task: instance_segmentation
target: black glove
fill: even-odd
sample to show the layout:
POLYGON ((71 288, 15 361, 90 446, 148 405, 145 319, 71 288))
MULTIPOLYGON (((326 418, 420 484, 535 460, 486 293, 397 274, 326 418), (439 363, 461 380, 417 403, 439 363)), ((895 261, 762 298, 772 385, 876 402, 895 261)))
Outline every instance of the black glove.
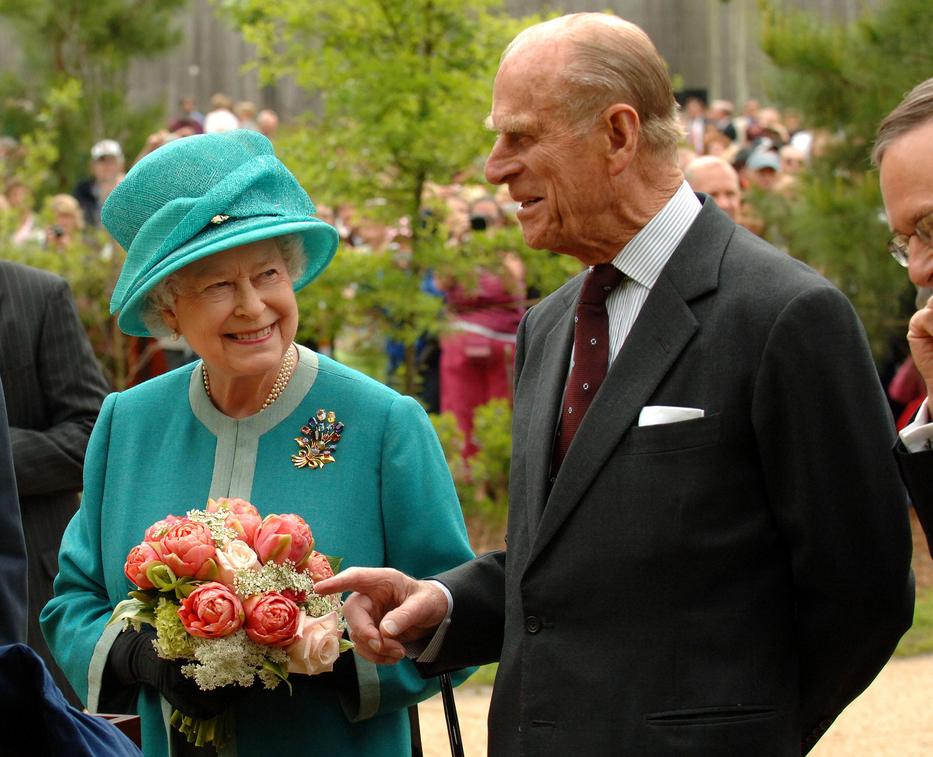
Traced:
POLYGON ((231 705, 238 692, 236 686, 227 686, 209 691, 202 691, 193 680, 181 673, 181 663, 159 657, 153 645, 156 634, 155 630, 148 626, 137 632, 131 629, 124 630, 114 640, 109 653, 107 663, 115 679, 124 685, 145 684, 159 691, 166 700, 185 715, 200 719, 207 719, 217 716, 231 705))

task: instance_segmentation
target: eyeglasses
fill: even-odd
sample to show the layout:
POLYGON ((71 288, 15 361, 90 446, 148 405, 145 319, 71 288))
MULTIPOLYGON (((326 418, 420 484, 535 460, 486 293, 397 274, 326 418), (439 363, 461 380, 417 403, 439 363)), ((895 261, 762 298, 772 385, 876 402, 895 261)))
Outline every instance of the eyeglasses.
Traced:
POLYGON ((918 221, 912 234, 896 234, 889 240, 888 249, 893 258, 903 267, 908 267, 908 255, 910 239, 916 235, 927 247, 933 247, 933 211, 924 216, 918 221))

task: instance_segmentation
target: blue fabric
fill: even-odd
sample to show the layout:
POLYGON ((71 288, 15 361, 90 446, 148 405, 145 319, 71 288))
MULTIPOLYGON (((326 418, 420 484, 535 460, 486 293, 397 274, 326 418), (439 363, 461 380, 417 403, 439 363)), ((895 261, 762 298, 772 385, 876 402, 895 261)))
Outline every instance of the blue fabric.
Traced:
POLYGON ((105 720, 81 712, 68 704, 53 680, 41 658, 29 647, 23 644, 0 646, 0 727, 3 731, 1 753, 6 754, 41 755, 67 755, 71 757, 105 757, 137 756, 143 753, 122 732, 105 720), (20 747, 13 746, 18 739, 20 747))
MULTIPOLYGON (((232 492, 250 499, 262 513, 296 512, 308 521, 320 551, 344 558, 343 566, 391 566, 415 576, 432 575, 471 558, 461 511, 440 446, 424 410, 414 401, 321 355, 316 380, 286 419, 259 437, 251 493, 232 492), (297 469, 291 462, 300 428, 318 408, 333 410, 346 427, 331 464, 319 470, 297 469)), ((168 514, 204 506, 212 480, 218 439, 194 416, 188 394, 195 365, 188 365, 105 400, 86 457, 84 495, 81 508, 66 531, 60 556, 55 597, 42 612, 43 629, 56 656, 82 699, 89 693, 88 678, 101 658, 94 652, 112 610, 131 587, 122 571, 127 552, 141 540, 145 527, 168 514)), ((398 755, 410 750, 406 707, 437 692, 436 682, 423 680, 410 662, 378 667, 378 709, 374 718, 350 724, 327 677, 290 676, 295 691, 290 697, 285 686, 269 692, 254 688, 236 706, 238 755, 267 754, 271 738, 276 748, 295 747, 338 755, 398 755)), ((156 693, 144 688, 139 699, 144 751, 153 756, 166 754, 165 737, 156 693)), ((242 438, 262 415, 238 422, 236 436, 242 438)))

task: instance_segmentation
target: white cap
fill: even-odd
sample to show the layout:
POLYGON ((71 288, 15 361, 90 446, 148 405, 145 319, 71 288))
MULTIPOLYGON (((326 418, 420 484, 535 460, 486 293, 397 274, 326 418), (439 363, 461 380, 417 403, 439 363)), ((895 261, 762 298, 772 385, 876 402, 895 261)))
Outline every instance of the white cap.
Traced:
POLYGON ((105 139, 98 142, 92 147, 91 152, 92 160, 97 160, 106 157, 114 157, 120 159, 124 158, 122 150, 118 142, 111 139, 105 139))

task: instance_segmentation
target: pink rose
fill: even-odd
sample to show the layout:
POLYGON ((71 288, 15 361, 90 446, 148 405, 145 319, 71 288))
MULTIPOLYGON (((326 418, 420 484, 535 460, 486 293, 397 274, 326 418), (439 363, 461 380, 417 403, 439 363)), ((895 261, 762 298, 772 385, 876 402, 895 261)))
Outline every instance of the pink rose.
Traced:
POLYGON ((313 550, 305 568, 306 572, 310 574, 314 583, 335 576, 327 556, 315 550, 313 550))
POLYGON ((184 519, 170 514, 164 518, 151 525, 146 531, 144 535, 144 541, 149 542, 155 542, 160 540, 171 525, 184 519))
POLYGON ((218 638, 232 634, 240 628, 244 620, 244 608, 238 597, 227 587, 217 582, 209 582, 199 586, 187 597, 181 601, 178 614, 187 632, 192 635, 203 638, 218 638))
POLYGON ((162 561, 179 577, 189 577, 199 580, 213 580, 217 575, 217 566, 215 561, 216 551, 210 531, 204 524, 182 518, 168 527, 162 539, 162 561))
POLYGON ((318 618, 307 616, 302 612, 297 639, 285 649, 289 657, 288 672, 310 675, 332 671, 333 665, 340 653, 340 640, 342 635, 336 612, 332 612, 318 618))
POLYGON ((249 638, 258 643, 268 646, 284 647, 291 643, 297 634, 301 613, 296 603, 276 592, 269 592, 265 594, 254 595, 243 601, 243 608, 246 615, 245 631, 249 638))
POLYGON ((282 563, 290 559, 299 570, 303 568, 313 549, 314 541, 310 528, 300 516, 294 514, 276 515, 266 516, 256 533, 253 546, 263 564, 270 562, 282 563))
POLYGON ((256 554, 245 541, 237 539, 230 541, 222 550, 217 550, 216 557, 218 568, 218 579, 226 585, 232 588, 237 571, 244 570, 259 570, 261 566, 256 554))
POLYGON ((125 563, 124 572, 128 579, 140 589, 145 590, 156 588, 146 575, 146 571, 150 565, 161 562, 160 554, 152 544, 145 542, 133 547, 129 553, 125 563))
POLYGON ((253 545, 255 533, 263 520, 256 507, 247 501, 239 498, 221 498, 217 500, 208 499, 207 512, 216 512, 224 508, 230 512, 225 522, 228 527, 237 531, 238 537, 251 546, 253 545))

